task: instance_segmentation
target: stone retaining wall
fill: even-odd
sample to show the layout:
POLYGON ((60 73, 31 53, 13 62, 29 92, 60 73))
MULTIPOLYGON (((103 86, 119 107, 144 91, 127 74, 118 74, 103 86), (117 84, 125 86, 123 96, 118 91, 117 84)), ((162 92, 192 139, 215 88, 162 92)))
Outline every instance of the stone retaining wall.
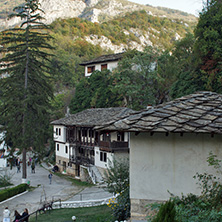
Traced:
POLYGON ((52 206, 54 208, 52 209, 65 208, 71 208, 88 207, 104 205, 109 203, 109 199, 114 198, 112 197, 108 198, 99 200, 95 200, 81 201, 72 201, 54 202, 52 206))

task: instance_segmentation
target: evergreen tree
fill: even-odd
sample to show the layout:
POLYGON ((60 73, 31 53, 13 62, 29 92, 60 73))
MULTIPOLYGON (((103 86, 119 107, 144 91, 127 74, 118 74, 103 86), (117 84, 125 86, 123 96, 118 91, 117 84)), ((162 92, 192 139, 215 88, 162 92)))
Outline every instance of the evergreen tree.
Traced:
POLYGON ((39 0, 25 0, 25 4, 22 6, 14 8, 14 13, 9 16, 21 18, 21 23, 20 27, 7 30, 2 32, 0 38, 0 43, 3 47, 0 49, 3 56, 0 60, 0 72, 6 74, 7 77, 1 79, 0 82, 1 96, 2 104, 0 108, 0 116, 6 128, 6 141, 7 143, 11 142, 14 149, 16 147, 22 151, 23 157, 23 166, 22 179, 27 179, 26 164, 26 152, 30 147, 38 151, 43 147, 46 140, 47 135, 46 131, 49 125, 49 117, 48 113, 50 100, 53 96, 53 91, 49 81, 49 72, 47 64, 50 54, 45 51, 53 48, 47 43, 51 39, 46 30, 47 26, 40 21, 44 18, 39 14, 43 11, 39 7, 39 0))

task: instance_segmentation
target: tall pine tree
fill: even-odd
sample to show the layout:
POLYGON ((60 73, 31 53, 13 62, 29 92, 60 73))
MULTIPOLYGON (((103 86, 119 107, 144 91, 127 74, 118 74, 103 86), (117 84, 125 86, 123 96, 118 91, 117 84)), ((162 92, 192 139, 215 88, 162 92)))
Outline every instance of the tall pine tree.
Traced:
POLYGON ((49 104, 50 100, 53 96, 53 91, 49 79, 49 68, 47 64, 51 55, 46 52, 52 49, 49 43, 51 37, 47 32, 47 26, 41 21, 43 18, 40 14, 42 11, 38 0, 25 0, 25 4, 23 6, 14 8, 14 13, 9 16, 21 18, 21 23, 20 27, 6 30, 1 33, 0 38, 0 52, 3 56, 0 60, 0 74, 7 74, 5 78, 0 79, 1 98, 2 102, 0 109, 0 118, 6 129, 6 142, 11 144, 13 148, 18 148, 22 151, 23 167, 22 178, 24 183, 27 179, 26 158, 27 149, 31 148, 38 151, 43 147, 46 141, 47 129, 49 125, 49 104))

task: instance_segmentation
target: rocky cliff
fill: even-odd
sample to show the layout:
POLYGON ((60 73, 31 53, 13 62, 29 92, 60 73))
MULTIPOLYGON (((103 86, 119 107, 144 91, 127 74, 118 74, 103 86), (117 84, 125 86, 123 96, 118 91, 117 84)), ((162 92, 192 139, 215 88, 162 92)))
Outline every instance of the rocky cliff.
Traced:
MULTIPOLYGON (((85 18, 90 21, 95 22, 100 22, 108 20, 116 16, 120 16, 125 14, 126 12, 130 12, 144 9, 151 14, 155 16, 165 16, 173 19, 179 17, 186 21, 194 21, 197 19, 193 16, 183 12, 173 10, 170 14, 168 9, 167 13, 163 8, 156 8, 151 6, 147 6, 130 2, 126 0, 61 0, 39 0, 41 7, 45 13, 43 16, 46 18, 45 23, 49 24, 58 18, 64 19, 65 18, 71 18, 76 17, 85 18)), ((17 19, 5 20, 7 19, 0 19, 0 28, 3 29, 19 24, 20 21, 17 19)), ((0 4, 1 2, 4 0, 0 0, 0 4)), ((21 0, 21 3, 25 1, 21 0)), ((9 0, 4 2, 9 2, 9 0)))

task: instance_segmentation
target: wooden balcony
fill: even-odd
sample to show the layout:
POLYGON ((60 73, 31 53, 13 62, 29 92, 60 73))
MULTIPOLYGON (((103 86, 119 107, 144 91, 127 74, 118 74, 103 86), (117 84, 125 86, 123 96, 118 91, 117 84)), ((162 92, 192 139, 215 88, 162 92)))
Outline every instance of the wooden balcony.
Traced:
POLYGON ((89 148, 94 149, 94 143, 89 141, 88 142, 86 141, 80 141, 76 140, 73 138, 67 138, 67 142, 71 144, 72 145, 76 146, 77 147, 89 148))
POLYGON ((118 141, 106 142, 108 141, 99 141, 99 145, 98 143, 100 150, 111 152, 125 151, 129 151, 129 149, 128 142, 118 141))
POLYGON ((91 164, 95 165, 94 164, 94 159, 93 157, 89 158, 91 157, 87 157, 79 155, 78 156, 74 156, 76 157, 72 156, 70 158, 70 162, 78 165, 82 165, 87 166, 91 164))

